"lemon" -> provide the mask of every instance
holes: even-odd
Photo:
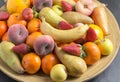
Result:
[[[8,0],[7,3],[7,11],[10,13],[20,13],[24,10],[23,9],[30,7],[30,0]]]
[[[90,24],[89,27],[93,28],[95,30],[97,37],[97,39],[103,39],[104,36],[103,33],[102,29],[97,25],[93,24]]]

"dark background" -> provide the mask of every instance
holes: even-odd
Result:
[[[110,66],[104,71],[99,75],[92,79],[87,82],[120,82],[120,48],[119,51],[116,57]],[[120,0],[98,0],[105,3],[109,6],[107,6],[111,11],[116,18],[116,21],[117,19],[119,26],[120,24]],[[18,82],[10,78],[1,72],[0,73],[0,82]],[[3,2],[3,0],[0,0],[0,6],[2,6]]]

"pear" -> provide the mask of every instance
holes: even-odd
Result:
[[[5,63],[13,70],[16,72],[21,74],[25,72],[22,66],[21,65],[20,61],[17,55],[18,54],[15,54],[12,50],[12,49],[15,45],[13,43],[5,41],[4,41],[0,43],[0,57],[3,61]]]
[[[94,21],[96,25],[100,26],[104,34],[104,35],[108,35],[109,33],[109,31],[108,26],[109,28],[108,24],[108,20],[106,11],[104,6],[99,6],[94,9],[92,14],[91,15],[91,16]]]
[[[93,19],[88,16],[82,14],[78,12],[70,11],[68,12],[66,12],[62,14],[62,16],[65,20],[71,24],[81,23],[88,24],[94,23],[94,21],[92,20]]]
[[[56,47],[55,50],[56,54],[60,61],[64,64],[67,69],[68,73],[68,75],[75,77],[79,77],[87,70],[87,66],[85,62],[82,58],[75,56],[72,55],[63,51],[60,47]]]
[[[45,17],[46,21],[54,27],[58,28],[57,27],[59,22],[62,21],[67,21],[65,20],[57,14],[50,8],[48,7],[44,7],[39,13],[39,18],[44,17]]]

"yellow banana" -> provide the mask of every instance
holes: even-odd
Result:
[[[86,33],[89,28],[89,26],[87,24],[83,26],[81,26],[68,30],[60,30],[53,27],[48,23],[46,22],[44,17],[42,17],[42,24],[40,28],[41,30],[44,34],[52,36],[55,41],[62,42],[70,42],[76,40],[80,38]]]

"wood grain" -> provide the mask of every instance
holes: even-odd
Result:
[[[107,68],[111,63],[116,56],[117,53],[120,46],[120,40],[119,35],[120,37],[120,32],[118,24],[115,18],[109,10],[110,9],[105,8],[107,13],[107,15],[109,22],[109,27],[110,35],[106,37],[110,39],[111,39],[114,45],[114,49],[112,53],[108,56],[103,57],[102,59],[93,65],[89,67],[87,71],[79,78],[69,78],[64,82],[81,82],[86,81],[94,77],[99,74]],[[0,68],[2,72],[3,72],[12,78],[18,81],[25,82],[52,82],[52,80],[48,77],[50,76],[47,76],[41,73],[35,75],[31,75],[23,74],[25,75],[20,75],[14,72],[5,64],[4,65],[4,61],[3,63],[1,59],[0,61]],[[97,4],[102,5],[97,1],[96,0]]]

